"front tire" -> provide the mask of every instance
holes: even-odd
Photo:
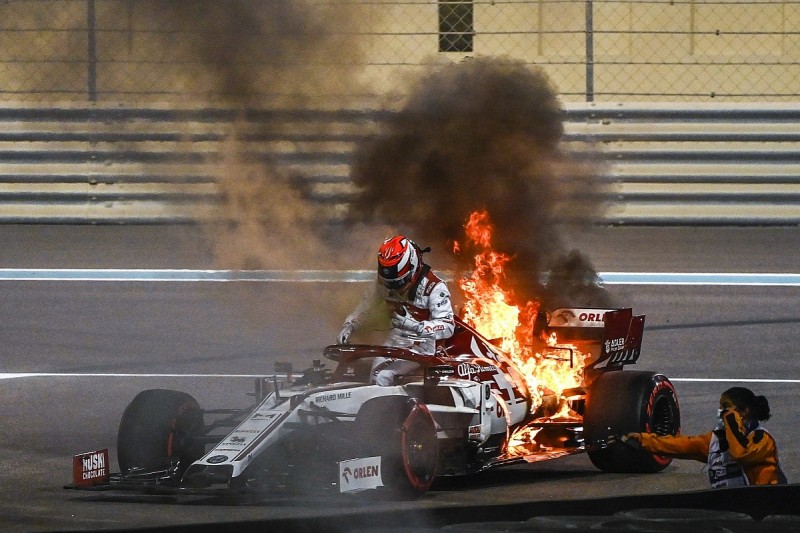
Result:
[[[676,435],[680,429],[680,415],[677,395],[673,386],[666,376],[648,371],[610,371],[600,375],[588,392],[584,417],[584,430],[587,443],[603,442],[611,435],[621,435],[631,432],[650,432],[662,435]],[[606,472],[653,473],[663,470],[671,463],[671,458],[652,454],[620,443],[606,448],[590,451],[588,455],[595,466]]]
[[[182,392],[162,389],[153,389],[140,392],[127,407],[122,416],[118,432],[117,448],[119,465],[123,474],[127,474],[134,470],[152,471],[167,470],[178,462],[179,473],[204,454],[204,444],[196,438],[204,433],[204,424],[202,411],[197,401],[190,395]]]
[[[387,396],[373,399],[362,406],[356,418],[357,435],[365,456],[381,456],[381,470],[383,485],[393,492],[400,493],[420,493],[429,489],[435,479],[438,463],[438,441],[436,427],[433,418],[425,404],[403,396]]]

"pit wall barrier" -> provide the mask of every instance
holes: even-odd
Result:
[[[221,199],[215,177],[225,163],[223,153],[235,129],[240,170],[248,165],[274,165],[290,175],[321,214],[331,221],[341,220],[356,190],[349,177],[350,165],[356,147],[375,136],[392,111],[363,106],[311,109],[254,109],[245,111],[221,108],[160,106],[136,107],[78,104],[32,106],[4,104],[0,109],[0,224],[165,224],[190,223],[209,216]],[[564,150],[597,152],[607,170],[602,177],[608,208],[601,222],[619,225],[795,225],[800,223],[800,104],[639,104],[583,103],[564,105]]]
[[[345,532],[374,533],[387,531],[423,533],[517,531],[551,533],[571,531],[650,531],[684,533],[688,532],[725,531],[740,533],[777,533],[798,531],[800,520],[796,503],[798,495],[798,485],[764,486],[606,498],[601,497],[571,500],[552,499],[491,505],[472,505],[375,511],[365,504],[363,512],[339,512],[333,500],[317,502],[316,512],[305,518],[239,521],[158,528],[164,532],[241,533],[271,531],[312,533]]]

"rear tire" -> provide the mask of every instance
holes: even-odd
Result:
[[[587,443],[604,441],[611,435],[621,435],[631,432],[650,432],[662,435],[676,435],[680,429],[680,414],[676,392],[670,381],[663,375],[645,371],[610,371],[600,375],[588,391],[584,421],[585,438]],[[619,443],[610,447],[588,452],[590,459],[597,468],[606,472],[651,473],[661,471],[669,465],[672,459]]]
[[[171,390],[153,389],[140,392],[127,407],[123,413],[118,432],[117,448],[119,466],[124,475],[135,469],[142,469],[146,471],[164,470],[169,468],[179,461],[179,474],[205,453],[204,444],[197,439],[204,431],[203,413],[198,403],[190,394]]]
[[[427,407],[422,403],[404,396],[390,396],[376,398],[364,404],[359,411],[356,419],[357,437],[365,456],[381,456],[381,475],[384,486],[392,492],[410,494],[420,493],[429,489],[435,479],[438,463],[438,441],[435,423]]]

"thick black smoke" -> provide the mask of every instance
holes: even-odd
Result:
[[[540,283],[539,273],[564,265],[576,272],[575,261],[582,260],[591,271],[591,266],[576,252],[565,262],[559,231],[560,223],[589,221],[598,213],[598,183],[590,167],[570,158],[562,149],[562,109],[548,78],[542,71],[511,60],[477,59],[447,66],[420,81],[404,107],[386,122],[384,134],[359,151],[351,176],[360,190],[353,212],[356,220],[376,220],[408,229],[419,243],[449,249],[453,241],[464,242],[464,225],[472,211],[486,209],[494,226],[493,249],[513,257],[507,268],[507,279],[521,301],[544,298],[549,294]],[[473,250],[466,248],[461,255],[462,266],[468,267]],[[573,304],[589,305],[595,302],[577,302]]]

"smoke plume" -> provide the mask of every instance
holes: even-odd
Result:
[[[166,0],[158,3],[158,9],[151,10],[152,26],[174,28],[175,33],[191,40],[172,53],[204,64],[208,74],[207,98],[220,99],[243,107],[278,103],[295,104],[319,94],[349,94],[353,89],[353,74],[361,54],[357,43],[346,29],[354,27],[354,14],[345,3],[314,3],[298,0]],[[198,80],[190,80],[190,87],[197,87]]]
[[[202,64],[206,77],[184,81],[199,101],[241,110],[241,119],[234,122],[215,176],[222,201],[206,226],[208,239],[220,267],[244,269],[314,267],[313,257],[326,257],[330,268],[330,254],[320,253],[326,243],[318,228],[324,227],[326,214],[309,197],[308,180],[276,157],[252,157],[252,147],[263,151],[271,143],[279,153],[292,144],[292,123],[302,122],[303,109],[320,106],[320,95],[334,96],[358,93],[357,70],[363,62],[357,41],[347,29],[355,27],[352,5],[344,2],[320,2],[261,0],[163,0],[148,14],[137,11],[137,20],[144,16],[148,27],[169,28],[178,36],[173,56],[186,55],[188,61]],[[250,113],[251,109],[280,109],[279,113]]]
[[[565,267],[564,272],[593,271],[591,265],[577,252],[565,258],[559,233],[560,224],[591,221],[598,213],[598,181],[591,167],[571,157],[560,147],[563,130],[561,106],[547,76],[541,71],[511,60],[477,59],[444,67],[419,81],[404,107],[387,121],[383,134],[360,150],[351,174],[360,191],[353,210],[354,220],[379,220],[408,230],[420,244],[450,249],[454,240],[463,243],[464,225],[472,211],[486,209],[494,226],[493,249],[512,257],[506,269],[507,280],[521,301],[546,298],[551,292],[540,284],[539,273],[554,268]],[[474,251],[466,247],[458,258],[461,268],[468,268]],[[556,282],[565,282],[563,275],[550,276]]]

